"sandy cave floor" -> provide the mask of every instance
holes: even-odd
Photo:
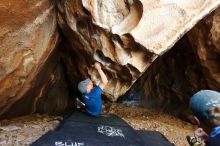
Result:
[[[177,146],[186,146],[188,145],[185,139],[186,135],[193,135],[193,126],[190,124],[182,121],[170,115],[158,113],[158,112],[144,108],[133,106],[128,106],[120,104],[113,104],[108,110],[104,110],[105,113],[111,113],[115,114],[119,116],[129,123],[133,128],[140,130],[155,130],[160,132],[166,136],[169,140],[169,141],[173,143]],[[32,115],[21,117],[10,120],[6,120],[0,121],[0,146],[14,146],[29,145],[40,137],[48,131],[56,128],[62,119],[62,117],[58,117],[43,115],[34,114]]]
[[[157,112],[157,111],[130,105],[128,106],[120,104],[113,104],[109,112],[117,115],[123,119],[131,125],[134,129],[139,130],[143,130],[158,131],[165,135],[169,141],[177,146],[188,146],[188,144],[186,140],[186,136],[189,135],[194,136],[193,132],[195,128],[194,126],[189,123],[185,122],[170,115],[162,113]]]

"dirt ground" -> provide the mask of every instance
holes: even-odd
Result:
[[[62,119],[61,117],[52,117],[52,116],[33,114],[35,115],[31,115],[17,118],[10,120],[6,120],[0,121],[0,146],[25,146],[29,145],[33,142],[37,140],[37,139],[48,131],[56,128]]]
[[[195,127],[189,123],[183,121],[170,115],[162,113],[160,113],[156,111],[148,109],[130,105],[128,106],[120,104],[113,104],[108,112],[108,113],[112,113],[117,115],[123,119],[131,125],[134,129],[139,130],[143,130],[158,131],[165,135],[170,142],[177,146],[188,146],[188,144],[186,140],[186,136],[189,135],[194,136],[193,132]]]
[[[146,130],[154,130],[159,131],[167,137],[169,141],[173,143],[177,146],[186,146],[188,145],[185,139],[186,135],[193,135],[193,126],[190,124],[182,121],[172,116],[165,114],[159,113],[155,111],[134,106],[128,106],[120,104],[113,104],[110,108],[106,108],[105,113],[112,113],[117,115],[121,117],[130,124],[133,128],[137,129]],[[48,131],[56,128],[62,119],[62,117],[57,117],[42,115],[34,114],[36,115],[31,115],[17,118],[9,120],[0,121],[0,146],[18,146],[29,145],[40,137]]]

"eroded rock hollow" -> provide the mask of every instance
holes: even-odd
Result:
[[[170,70],[173,70],[174,77],[179,75],[169,63],[172,61],[168,59],[167,64],[159,63],[163,67],[170,66],[166,71],[154,66],[154,61],[158,62],[161,57],[168,58],[173,58],[172,63],[179,59],[177,54],[182,57],[187,57],[187,55],[182,56],[178,49],[169,55],[164,54],[188,31],[199,21],[217,8],[220,4],[220,0],[171,1],[164,0],[156,1],[152,0],[148,1],[142,0],[113,0],[109,1],[99,0],[42,0],[22,1],[20,0],[15,3],[11,0],[2,0],[0,4],[0,24],[0,117],[2,118],[37,112],[46,113],[61,113],[67,109],[72,103],[72,98],[76,90],[77,83],[81,80],[91,76],[94,81],[98,84],[99,80],[96,72],[90,66],[96,61],[101,63],[104,71],[107,75],[109,80],[108,84],[104,91],[104,95],[111,101],[116,101],[119,97],[127,92],[136,81],[134,88],[138,86],[147,92],[142,96],[146,98],[151,97],[156,100],[167,102],[173,99],[179,101],[180,92],[184,94],[184,98],[180,98],[187,104],[188,96],[194,91],[203,87],[208,87],[219,91],[219,10],[217,10],[200,23],[188,33],[189,39],[185,38],[181,41],[186,42],[192,47],[184,47],[192,56],[191,60],[196,60],[196,68],[200,68],[200,71],[205,80],[195,77],[196,83],[204,82],[204,86],[189,86],[189,91],[185,94],[185,88],[180,88],[176,91],[168,82],[163,82],[167,88],[162,88],[154,89],[155,86],[160,86],[160,82],[155,82],[160,74],[165,74],[170,75]],[[145,77],[151,74],[151,68],[156,68],[157,76]],[[140,77],[142,81],[136,82]],[[166,79],[166,75],[160,77]],[[190,71],[187,76],[191,77]],[[183,62],[183,66],[188,64]],[[174,81],[178,80],[177,76]],[[212,63],[212,67],[208,64]]]
[[[140,99],[140,104],[144,106],[156,108],[162,111],[164,110],[168,111],[185,118],[188,112],[188,106],[189,98],[196,92],[202,89],[210,89],[220,91],[220,52],[219,48],[220,40],[220,7],[212,13],[206,17],[201,21],[193,28],[182,38],[178,41],[170,51],[161,56],[156,59],[145,73],[138,80],[130,90],[125,96],[125,97],[130,99],[135,98]]]
[[[178,1],[148,1],[130,0],[126,1],[122,0],[113,0],[108,2],[100,0],[86,0],[78,1],[64,0],[58,2],[58,22],[69,44],[69,48],[77,57],[81,61],[70,61],[78,67],[77,71],[84,77],[92,76],[96,80],[96,74],[89,66],[95,61],[101,62],[104,67],[104,70],[108,76],[109,82],[103,93],[112,101],[116,101],[118,97],[124,94],[140,76],[144,73],[154,60],[172,47],[178,39],[196,23],[213,10],[219,5],[220,1],[186,1],[182,2]],[[75,71],[70,69],[70,73]]]

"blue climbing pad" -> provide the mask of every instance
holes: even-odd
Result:
[[[148,142],[151,141],[158,140],[165,141],[171,145],[173,145],[162,136],[160,135],[153,135],[154,137],[149,136],[143,136],[146,134],[141,131],[136,131],[131,127],[122,119],[114,115],[104,115],[97,117],[92,117],[84,113],[78,112],[74,112],[72,115],[65,119],[63,121],[58,128],[54,131],[50,131],[44,135],[31,145],[34,146],[126,146],[161,146],[159,145],[152,145],[152,142]],[[169,146],[168,144],[163,146]]]

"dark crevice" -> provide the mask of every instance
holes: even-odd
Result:
[[[123,96],[119,98],[119,103],[127,103],[127,101],[134,102],[139,106],[148,107],[160,110],[162,112],[169,112],[174,115],[182,117],[187,113],[188,107],[189,97],[198,90],[208,88],[205,82],[201,67],[197,61],[196,54],[190,44],[186,34],[170,51],[161,56],[156,59],[142,76],[137,80],[129,91]]]

